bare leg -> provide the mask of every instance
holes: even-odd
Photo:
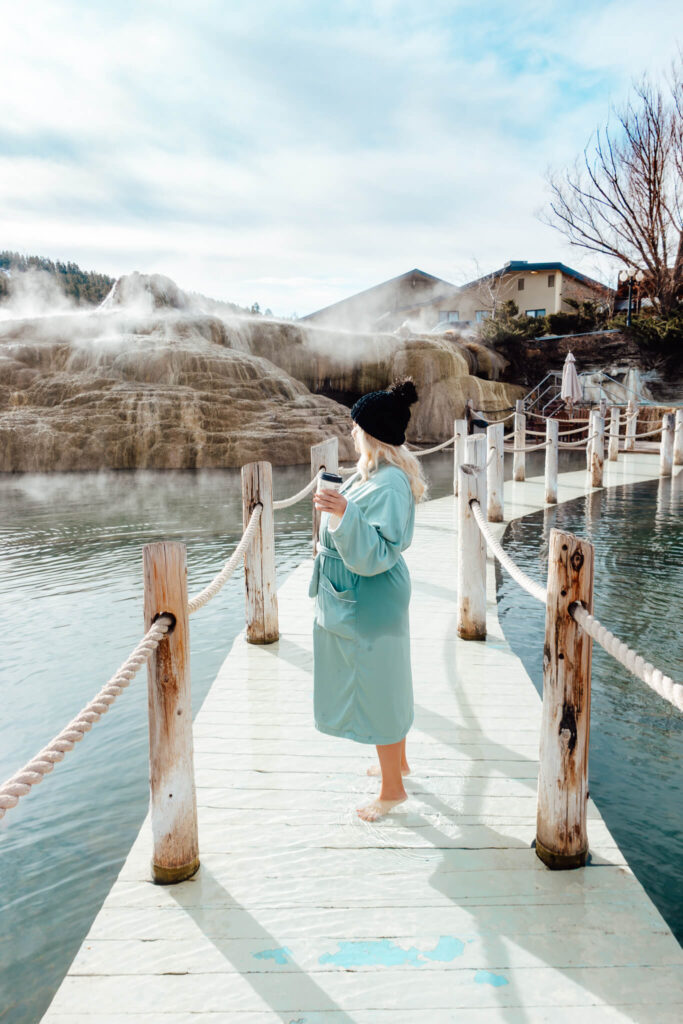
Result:
[[[407,799],[407,795],[403,784],[402,771],[402,760],[405,756],[405,740],[392,744],[377,746],[377,751],[380,764],[382,781],[379,797],[364,807],[358,808],[357,813],[363,820],[374,821],[390,812],[393,808]]]
[[[406,737],[401,742],[401,772],[404,777],[410,774],[411,770],[407,761],[406,752]],[[379,777],[381,774],[381,768],[378,764],[367,769],[367,775],[373,777]]]

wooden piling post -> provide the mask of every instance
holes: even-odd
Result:
[[[514,417],[514,449],[524,449],[526,442],[526,417],[522,400],[516,400],[516,411]],[[523,450],[513,452],[513,481],[525,481],[525,454]]]
[[[548,418],[546,422],[546,438],[547,442],[545,460],[545,501],[549,504],[556,504],[558,492],[559,433],[559,424],[556,419]]]
[[[579,628],[569,613],[570,605],[580,601],[591,613],[593,596],[593,545],[554,528],[550,534],[545,633],[542,719],[540,741],[536,848],[536,855],[551,869],[575,868],[585,864],[588,850],[586,823],[586,803],[588,796],[588,759],[590,720],[592,639]]]
[[[675,417],[675,435],[674,440],[673,465],[683,465],[683,409],[679,408],[676,412]]]
[[[594,438],[589,442],[590,448],[590,463],[591,485],[594,487],[601,487],[603,483],[604,455],[604,421],[599,412],[595,410],[591,415],[591,420],[589,423],[589,429]]]
[[[465,461],[465,455],[467,435],[467,419],[454,419],[454,495],[458,496],[459,468]]]
[[[607,399],[604,397],[600,399],[599,406],[599,412],[602,419],[606,419],[607,407]]]
[[[469,437],[467,447],[467,462],[459,468],[458,520],[457,598],[458,602],[457,631],[461,638],[467,640],[482,640],[486,638],[486,546],[484,538],[474,518],[470,503],[475,498],[485,515],[487,505],[486,496],[486,438],[483,434]]]
[[[633,400],[629,400],[627,407],[627,415],[625,435],[625,440],[624,451],[635,451],[635,435],[637,431],[638,407],[637,403]]]
[[[618,461],[620,428],[620,411],[618,407],[612,406],[610,410],[610,425],[609,434],[608,457],[608,461]]]
[[[675,418],[673,413],[666,413],[663,417],[662,422],[660,452],[660,476],[667,477],[672,475],[674,443]]]
[[[261,504],[262,512],[254,537],[244,556],[246,615],[246,638],[249,643],[268,644],[278,640],[279,634],[275,563],[274,526],[272,483],[272,468],[269,462],[262,461],[248,464],[242,467],[243,528],[246,528],[255,505]]]
[[[145,633],[164,612],[173,616],[173,625],[147,662],[150,778],[150,812],[153,838],[152,877],[156,884],[172,884],[188,878],[199,868],[199,855],[196,798],[194,776],[190,671],[186,549],[184,544],[175,542],[158,542],[143,546],[144,600]]]
[[[311,446],[311,478],[321,470],[333,473],[338,473],[339,462],[338,457],[338,437],[334,436]],[[322,513],[312,504],[312,530],[313,556],[317,554],[318,535]]]
[[[504,423],[495,423],[487,426],[487,452],[486,459],[487,495],[487,517],[489,522],[502,522],[504,518],[504,454],[503,447]]]

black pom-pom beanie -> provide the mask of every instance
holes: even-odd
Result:
[[[418,400],[417,390],[411,378],[406,378],[394,382],[388,389],[365,394],[351,407],[351,417],[367,433],[381,442],[397,446],[405,443],[405,433],[410,417],[410,406]]]

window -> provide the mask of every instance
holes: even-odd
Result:
[[[525,311],[527,316],[534,318],[544,317],[546,314],[546,309],[528,309]]]
[[[555,283],[555,274],[553,273],[554,274],[549,274],[547,280],[548,287],[554,287]]]
[[[448,322],[459,322],[459,311],[439,310],[439,323]]]
[[[475,313],[476,322],[480,322],[491,317],[491,311],[487,310],[477,310]]]
[[[518,281],[518,291],[520,291],[524,290],[525,282],[524,283],[524,278],[519,278]]]

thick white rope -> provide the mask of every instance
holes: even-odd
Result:
[[[424,450],[410,449],[413,455],[419,458],[432,453],[443,449],[455,441],[456,435],[454,435],[446,441],[434,447]]]
[[[100,718],[129,684],[141,667],[150,657],[171,626],[171,617],[162,615],[153,624],[128,658],[91,701],[36,755],[22,768],[9,778],[0,788],[0,818],[37,784],[45,777],[64,756]]]
[[[276,510],[289,507],[297,503],[305,497],[316,487],[320,473],[317,473],[302,490],[288,498],[273,501],[273,509]]]
[[[564,448],[579,448],[586,445],[600,435],[597,432],[587,437],[581,438],[576,441],[572,442],[559,441],[559,447]]]
[[[542,603],[546,603],[547,594],[546,589],[526,575],[512,560],[491,533],[485,516],[482,511],[480,504],[476,499],[471,499],[470,505],[474,517],[490,550],[517,583],[532,596]]]
[[[550,442],[546,441],[539,444],[520,448],[516,447],[508,446],[504,448],[504,452],[523,453],[536,451],[548,446]]]
[[[343,476],[347,476],[353,474],[357,472],[357,468],[355,465],[350,467],[339,467],[338,473]]]
[[[634,434],[629,437],[636,439],[650,436],[659,433],[663,430],[661,425],[650,431],[648,431]]]
[[[570,613],[583,630],[587,633],[609,654],[629,671],[679,710],[683,712],[683,685],[678,683],[655,667],[613,634],[596,618],[588,612],[584,606],[577,602],[570,607]]]
[[[251,543],[258,527],[263,509],[261,504],[257,504],[254,508],[241,539],[232,555],[223,568],[211,582],[200,592],[188,601],[188,614],[192,614],[200,609],[221,590],[236,568],[240,560]]]

